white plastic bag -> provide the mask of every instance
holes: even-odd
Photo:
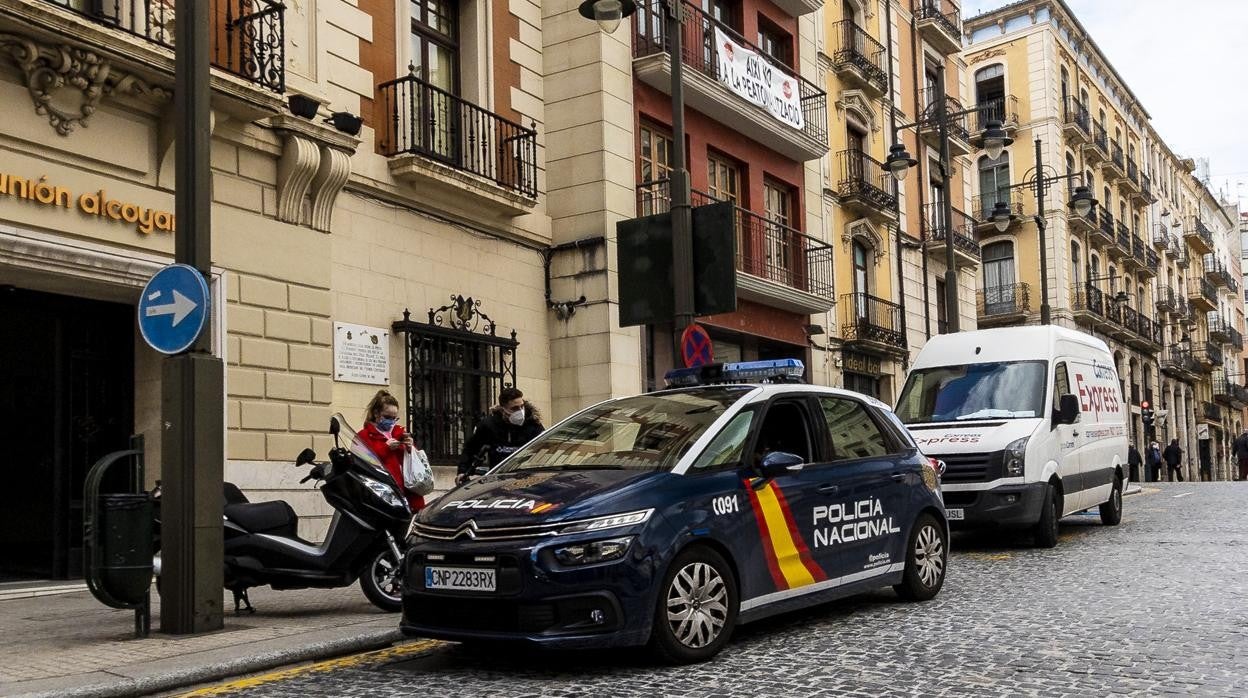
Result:
[[[402,470],[404,487],[408,491],[421,496],[428,494],[434,490],[434,479],[430,463],[425,452],[408,446],[405,450]]]

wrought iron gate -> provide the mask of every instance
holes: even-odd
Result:
[[[404,311],[403,320],[393,323],[393,331],[404,336],[407,416],[407,425],[435,465],[448,465],[457,462],[464,444],[471,432],[496,401],[499,390],[516,384],[516,334],[513,329],[509,337],[497,337],[497,324],[479,309],[480,301],[455,295],[447,306],[429,310],[427,324],[411,320],[409,311]]]

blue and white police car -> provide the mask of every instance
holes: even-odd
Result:
[[[564,648],[650,645],[660,657],[675,663],[708,660],[724,646],[736,624],[891,584],[905,599],[926,600],[940,592],[946,572],[949,533],[934,463],[924,456],[886,405],[858,393],[794,383],[805,369],[797,360],[712,365],[668,373],[671,389],[603,402],[563,420],[487,474],[452,491],[421,512],[411,525],[404,574],[402,629],[406,635],[456,640],[517,640]]]

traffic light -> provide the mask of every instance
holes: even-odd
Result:
[[[1154,412],[1149,401],[1141,401],[1141,412],[1142,422],[1145,427],[1152,427],[1154,422]]]

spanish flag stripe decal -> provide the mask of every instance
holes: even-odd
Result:
[[[782,490],[776,488],[774,492],[777,500],[782,510],[791,537],[798,551],[799,559],[815,581],[823,581],[827,578],[825,573],[814,560],[800,533]]]
[[[758,491],[759,508],[765,521],[768,535],[779,567],[787,583],[787,589],[815,583],[815,579],[803,563],[793,535],[777,497],[777,489],[774,482],[770,482]]]
[[[745,487],[759,530],[764,555],[769,571],[778,590],[783,590],[789,588],[777,562],[775,551],[772,545],[764,515],[762,513],[758,495],[750,480],[745,480]]]

